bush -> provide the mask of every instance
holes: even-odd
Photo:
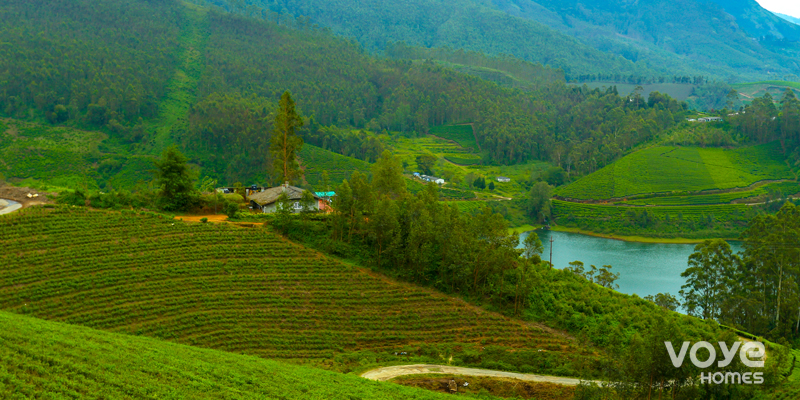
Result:
[[[226,204],[225,209],[225,214],[231,219],[236,218],[237,214],[238,214],[239,208],[238,204],[233,202],[231,202]]]
[[[208,222],[208,218],[204,217],[200,219],[201,224],[202,223],[206,223]]]

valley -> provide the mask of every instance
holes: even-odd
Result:
[[[0,3],[0,322],[0,398],[437,399],[457,395],[477,399],[791,399],[799,393],[800,317],[800,98],[800,28],[749,1],[595,1],[527,0],[381,3],[370,0],[305,1],[152,0],[32,0]],[[764,350],[707,369],[695,360],[732,352],[745,341],[763,344]],[[700,383],[708,371],[725,376],[760,373],[764,384]],[[679,358],[664,344],[685,344]]]

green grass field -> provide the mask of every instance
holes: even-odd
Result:
[[[754,98],[761,97],[766,93],[769,93],[777,102],[782,97],[785,90],[790,88],[794,90],[796,94],[800,94],[800,83],[796,82],[782,81],[761,81],[757,82],[751,82],[731,85],[739,94],[739,99],[745,103],[750,103]]]
[[[655,147],[635,152],[618,161],[555,191],[558,196],[577,199],[607,199],[652,193],[689,192],[717,189],[728,189],[748,186],[758,181],[772,179],[795,179],[785,162],[779,142],[730,150],[718,148],[680,147]]]
[[[186,223],[151,213],[97,211],[60,206],[53,208],[31,208],[0,218],[0,309],[110,331],[165,339],[183,344],[279,359],[330,360],[330,368],[346,371],[359,365],[398,361],[393,352],[403,350],[419,355],[425,346],[455,346],[465,352],[488,344],[526,355],[525,362],[541,372],[555,371],[579,356],[580,348],[573,340],[544,331],[427,290],[389,280],[339,262],[287,241],[263,228],[242,228],[226,224]],[[449,351],[459,360],[458,351]],[[371,356],[357,355],[367,350]]]
[[[473,129],[471,125],[448,125],[446,126],[438,126],[430,128],[430,134],[457,142],[460,146],[477,150],[477,144],[473,133]]]
[[[0,310],[0,397],[9,400],[41,398],[52,399],[82,398],[91,399],[342,399],[446,399],[448,395],[381,382],[368,381],[359,377],[268,360],[262,358],[187,346],[149,338],[119,334],[37,319]]]
[[[32,183],[45,182],[52,186],[83,187],[97,188],[95,178],[97,174],[93,167],[99,144],[107,137],[104,133],[83,131],[70,128],[49,126],[9,119],[0,120],[0,172],[6,180],[13,181],[27,180]]]

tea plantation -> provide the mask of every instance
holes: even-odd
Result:
[[[746,187],[761,180],[795,179],[785,162],[779,142],[774,142],[769,144],[735,149],[684,147],[655,147],[633,153],[569,185],[560,188],[554,193],[562,197],[582,200],[622,198],[635,195],[676,192],[691,192],[718,189],[726,189]]]
[[[220,351],[197,348],[144,337],[137,337],[38,319],[0,311],[0,399],[51,398],[122,399],[142,398],[153,399],[339,399],[445,399],[448,395],[381,382],[374,382],[353,376]]]
[[[0,219],[0,309],[42,318],[111,331],[166,339],[179,343],[271,358],[316,360],[330,368],[345,371],[368,364],[402,361],[394,354],[407,351],[408,357],[448,354],[465,363],[477,365],[489,362],[477,349],[481,347],[514,350],[515,357],[524,358],[525,367],[511,363],[511,368],[550,373],[563,368],[579,358],[588,357],[572,339],[542,330],[425,289],[388,280],[337,261],[283,239],[262,228],[243,228],[226,224],[190,224],[152,213],[94,211],[81,208],[59,207],[51,208],[30,208]]]

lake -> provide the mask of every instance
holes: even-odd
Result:
[[[685,281],[680,275],[687,267],[688,256],[694,251],[695,244],[669,244],[628,242],[573,233],[537,230],[544,248],[542,259],[548,261],[550,248],[549,240],[553,237],[553,266],[562,269],[575,260],[582,261],[588,271],[592,264],[596,266],[612,265],[611,271],[620,274],[620,278],[615,282],[619,285],[619,292],[638,295],[642,297],[659,293],[669,293],[677,297],[680,290]],[[731,241],[731,247],[734,252],[742,250],[741,242]],[[521,242],[528,235],[527,231],[520,236]]]

